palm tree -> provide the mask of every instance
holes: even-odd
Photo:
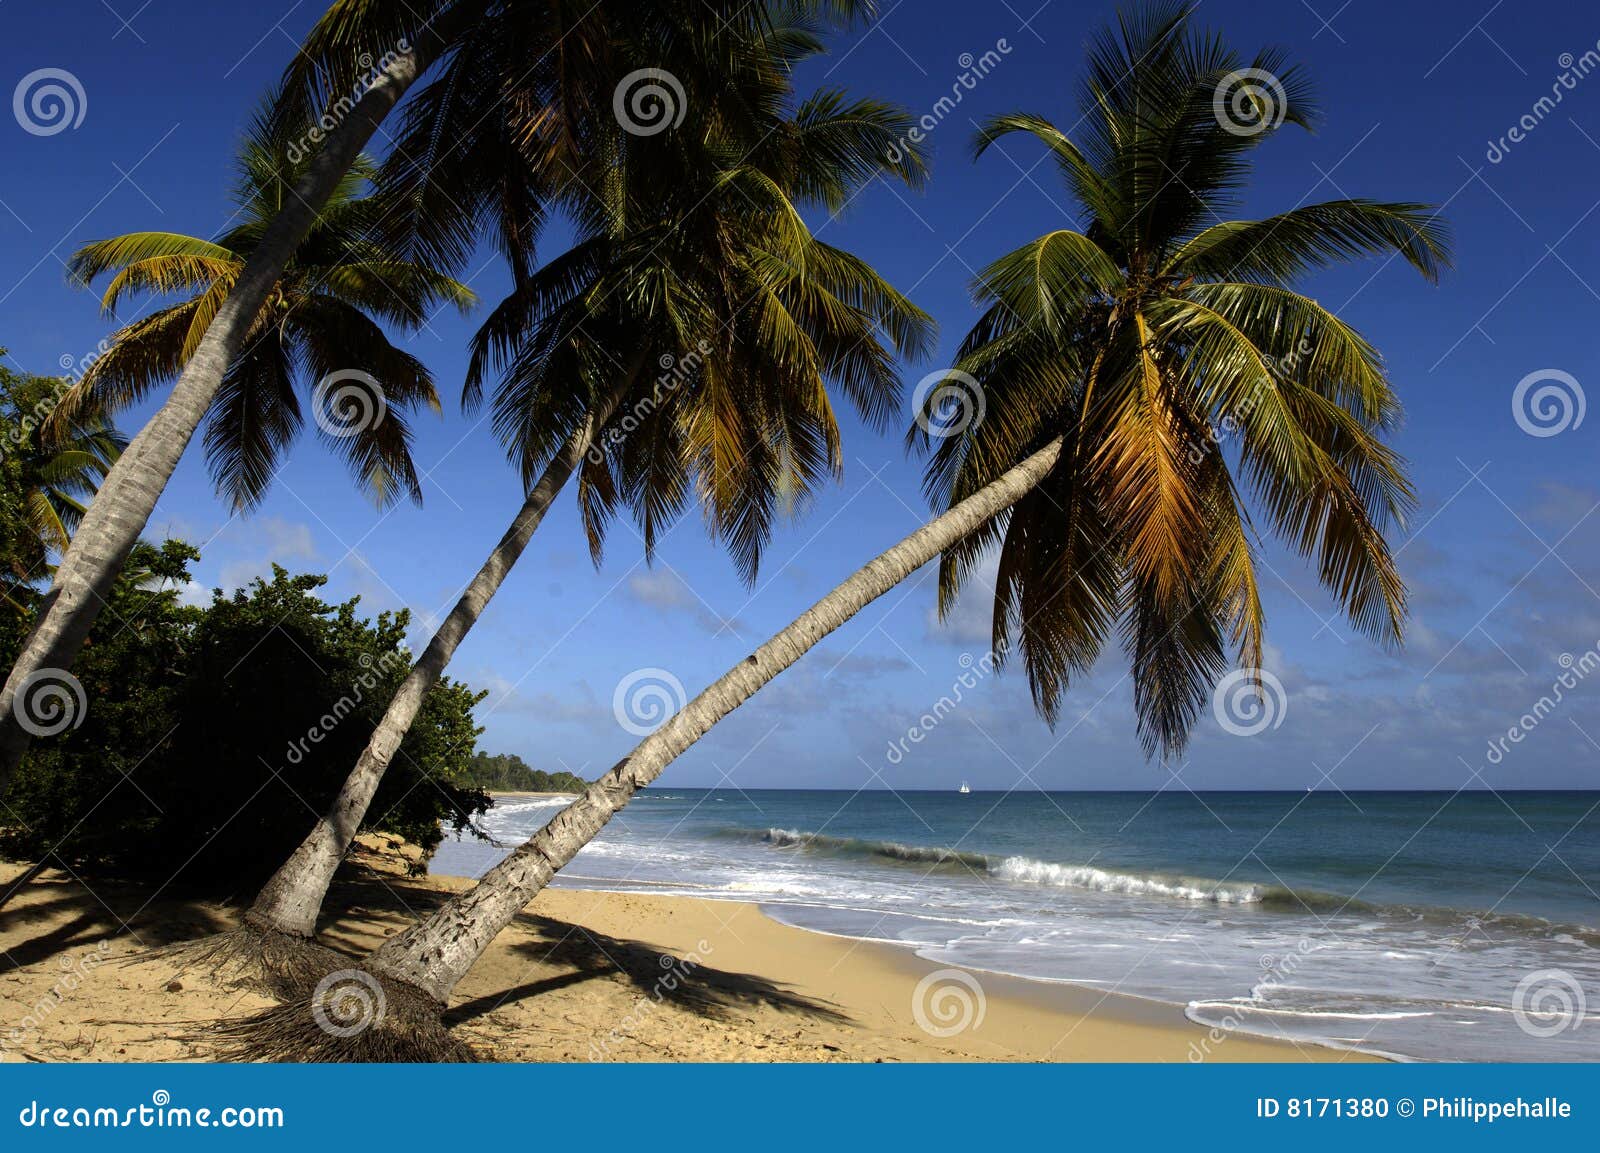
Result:
[[[6,442],[0,455],[6,463],[8,500],[15,500],[4,552],[3,594],[8,610],[20,615],[30,612],[31,583],[48,570],[50,558],[65,552],[90,500],[127,443],[102,411],[83,411],[71,420],[52,421],[63,383],[49,378],[18,377],[0,368],[0,380],[6,404]]]
[[[545,172],[569,163],[611,116],[609,75],[623,31],[683,28],[701,66],[714,74],[726,30],[758,26],[767,19],[766,6],[742,0],[600,0],[573,13],[564,6],[489,0],[410,0],[405,4],[374,4],[369,0],[333,0],[290,67],[280,117],[301,129],[295,154],[307,154],[289,191],[196,343],[171,393],[112,470],[57,571],[32,629],[0,692],[0,790],[5,787],[28,745],[28,734],[13,718],[14,693],[39,669],[71,666],[125,559],[273,293],[296,250],[379,126],[423,74],[437,69],[437,79],[416,103],[418,117],[435,116],[425,146],[406,157],[424,174],[404,223],[417,241],[461,260],[479,224],[493,220],[502,245],[526,253],[522,238],[545,209],[539,198]],[[870,0],[800,0],[796,6],[848,17],[871,9]],[[492,167],[499,154],[528,159],[530,176]],[[438,173],[465,187],[467,199],[441,197]]]
[[[753,581],[780,503],[801,498],[841,467],[839,437],[826,386],[840,387],[867,420],[884,424],[897,407],[896,356],[920,356],[931,338],[932,321],[860,260],[815,238],[798,213],[810,203],[838,211],[864,182],[886,174],[917,185],[924,169],[914,150],[890,162],[890,145],[908,134],[910,115],[884,105],[825,91],[786,112],[792,66],[822,47],[809,20],[789,13],[718,78],[718,91],[692,89],[690,126],[665,138],[612,134],[609,189],[577,207],[583,227],[572,249],[520,283],[478,333],[467,386],[475,398],[492,366],[504,371],[493,401],[494,423],[531,488],[515,519],[409,673],[333,805],[262,892],[247,917],[254,930],[310,937],[326,890],[422,700],[521,554],[556,495],[576,470],[592,549],[598,559],[607,517],[630,504],[649,553],[661,528],[697,494],[713,533],[727,543],[745,577]],[[631,349],[624,362],[608,350]]]
[[[192,350],[169,396],[111,470],[56,571],[36,621],[0,692],[0,791],[6,787],[29,743],[29,733],[14,718],[15,693],[39,670],[72,665],[125,559],[136,543],[189,442],[205,416],[300,243],[377,128],[415,80],[435,61],[459,26],[457,11],[469,5],[421,1],[403,6],[408,20],[404,37],[392,16],[385,27],[365,32],[361,21],[373,8],[363,0],[339,0],[320,21],[316,32],[326,43],[342,45],[348,65],[318,72],[333,126],[300,170],[278,213],[266,227]],[[377,46],[385,66],[358,89],[350,81],[362,47]],[[360,94],[336,104],[332,92]]]
[[[389,1016],[374,1037],[319,1053],[448,1052],[436,1012],[497,933],[635,794],[716,723],[870,602],[942,553],[947,596],[973,561],[972,538],[1002,542],[995,629],[1002,641],[1019,634],[1037,702],[1050,718],[1072,670],[1084,667],[1111,622],[1120,622],[1135,668],[1135,703],[1147,747],[1180,748],[1195,717],[1194,697],[1217,674],[1220,637],[1229,636],[1247,662],[1259,651],[1261,618],[1244,519],[1227,459],[1233,454],[1276,532],[1308,555],[1358,628],[1397,639],[1404,603],[1380,527],[1401,517],[1409,491],[1399,459],[1379,439],[1399,413],[1377,354],[1341,321],[1288,286],[1302,273],[1342,259],[1393,252],[1432,280],[1449,258],[1445,230],[1422,206],[1347,202],[1305,207],[1262,221],[1222,221],[1217,215],[1246,177],[1249,154],[1278,124],[1239,136],[1214,111],[1213,96],[1245,65],[1217,40],[1193,30],[1187,9],[1155,6],[1124,20],[1090,47],[1080,146],[1038,117],[1007,117],[988,126],[979,145],[1020,127],[1046,142],[1087,216],[1087,228],[1056,231],[987,268],[977,286],[990,308],[964,344],[961,372],[992,385],[984,421],[949,428],[956,446],[934,453],[927,480],[949,509],[869,563],[700,694],[480,881],[368,957],[364,967],[390,990]],[[1303,82],[1273,54],[1250,66],[1277,75],[1285,105],[1280,122],[1305,124],[1310,114]],[[296,1045],[316,1031],[302,1002],[257,1023],[269,1031],[297,1021]],[[1220,446],[1213,424],[1240,427],[1237,446]],[[1037,490],[1053,498],[1045,510],[1021,503]]]
[[[410,454],[410,433],[403,412],[419,404],[440,409],[430,374],[419,360],[391,344],[379,322],[416,329],[442,304],[467,311],[476,300],[470,289],[422,263],[409,261],[375,235],[382,202],[364,193],[375,172],[374,163],[362,156],[347,171],[289,261],[268,303],[246,335],[247,346],[229,367],[211,406],[205,440],[207,459],[218,490],[235,509],[248,510],[263,500],[281,456],[305,423],[296,387],[318,383],[311,400],[321,437],[345,455],[357,479],[381,507],[404,491],[420,504],[420,488]],[[109,315],[130,292],[188,297],[120,329],[58,406],[54,420],[68,420],[82,407],[114,412],[141,400],[152,388],[180,375],[292,188],[294,142],[266,107],[253,119],[241,147],[232,228],[214,241],[166,232],[141,232],[89,243],[68,263],[69,275],[84,287],[110,273],[101,304]]]
[[[296,385],[309,386],[315,422],[323,440],[345,456],[355,476],[381,508],[405,492],[420,505],[421,491],[410,453],[411,436],[404,412],[419,404],[440,410],[430,373],[419,360],[391,344],[379,320],[409,329],[424,325],[435,308],[450,303],[465,313],[476,300],[470,289],[420,261],[411,261],[381,237],[382,201],[364,193],[377,171],[372,160],[357,157],[292,256],[211,402],[204,445],[216,488],[235,509],[248,510],[263,500],[282,455],[305,423]],[[238,156],[233,227],[215,241],[175,233],[141,232],[89,243],[68,261],[69,276],[83,287],[111,273],[101,304],[108,315],[132,292],[188,296],[114,332],[108,347],[60,397],[42,429],[47,438],[81,438],[84,424],[138,402],[154,387],[181,374],[287,199],[294,194],[296,135],[268,101],[250,122]],[[87,512],[82,505],[59,503],[77,525]],[[56,526],[54,544],[66,552],[65,526]],[[117,457],[113,452],[98,474],[102,480]],[[47,514],[53,506],[42,501],[29,508]]]

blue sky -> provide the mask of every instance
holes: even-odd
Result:
[[[869,608],[667,771],[676,785],[1037,788],[1600,787],[1600,688],[1577,673],[1600,640],[1600,486],[1594,471],[1596,417],[1550,436],[1530,436],[1513,417],[1513,392],[1529,374],[1558,369],[1582,389],[1600,379],[1595,333],[1600,316],[1600,71],[1575,80],[1552,109],[1534,107],[1600,38],[1600,22],[1568,4],[1204,1],[1199,15],[1245,51],[1278,43],[1309,68],[1327,114],[1316,135],[1285,131],[1264,148],[1242,216],[1350,195],[1442,203],[1457,236],[1458,268],[1432,288],[1399,262],[1363,264],[1318,277],[1306,287],[1382,348],[1410,415],[1397,443],[1413,462],[1423,508],[1397,543],[1415,607],[1406,650],[1386,654],[1351,632],[1300,560],[1267,551],[1268,668],[1284,687],[1273,726],[1242,737],[1205,718],[1184,761],[1148,764],[1134,741],[1129,684],[1118,652],[1075,688],[1054,733],[1033,715],[1020,671],[984,678],[905,756],[888,752],[986,649],[988,604],[979,591],[944,626],[935,621],[930,570]],[[71,71],[86,95],[80,125],[41,137],[0,116],[0,340],[12,369],[49,373],[88,355],[110,329],[91,295],[67,287],[62,262],[81,242],[140,228],[210,234],[222,228],[239,126],[319,11],[315,1],[219,5],[188,0],[11,0],[0,8],[0,96],[41,67]],[[648,569],[636,534],[619,523],[599,570],[590,564],[569,494],[550,518],[451,671],[491,693],[479,709],[484,747],[594,776],[637,740],[613,716],[616,686],[637,669],[663,669],[692,694],[928,513],[899,437],[845,424],[846,476],[776,538],[755,588],[745,588],[692,515],[675,527]],[[866,257],[940,321],[940,353],[907,373],[909,383],[945,363],[975,314],[967,289],[974,269],[1047,229],[1071,224],[1072,210],[1039,148],[1016,138],[975,164],[968,156],[973,124],[996,111],[1029,110],[1070,126],[1084,37],[1113,13],[1109,2],[887,3],[876,27],[836,37],[832,55],[801,74],[800,89],[837,84],[929,113],[973,58],[995,49],[1001,60],[929,135],[935,173],[924,194],[874,186],[837,219],[814,221],[826,238]],[[426,505],[376,513],[315,441],[301,442],[260,512],[238,520],[212,495],[196,445],[178,470],[151,528],[203,546],[199,584],[234,588],[271,565],[330,573],[332,595],[361,595],[369,610],[410,606],[421,623],[446,610],[519,504],[519,485],[484,423],[453,407],[473,320],[442,313],[411,341],[449,399],[444,417],[417,419]],[[487,254],[468,271],[482,299],[496,301],[507,280]],[[1555,708],[1525,718],[1574,661]],[[1527,116],[1533,127],[1490,160],[1491,145]]]

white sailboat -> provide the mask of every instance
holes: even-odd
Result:
[[[963,795],[972,793],[970,787],[967,781],[963,780],[960,785],[958,792]]]

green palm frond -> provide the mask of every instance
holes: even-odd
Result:
[[[73,254],[67,266],[70,281],[85,288],[104,273],[116,272],[102,298],[102,308],[110,314],[124,293],[144,291],[159,295],[205,288],[223,276],[236,274],[243,262],[237,254],[217,244],[184,235],[161,232],[142,232],[90,243]]]
[[[64,552],[97,489],[128,444],[125,437],[116,430],[104,412],[84,403],[70,410],[64,399],[70,392],[61,380],[0,373],[0,402],[14,434],[6,446],[6,465],[20,493],[19,527],[25,530],[21,537],[13,536],[13,550],[7,566],[8,603],[20,604],[21,587],[47,575],[50,558]]]
[[[1047,147],[1083,216],[988,265],[974,285],[984,312],[961,346],[956,366],[981,388],[988,415],[942,439],[913,428],[910,443],[931,449],[924,486],[935,504],[954,505],[1057,437],[1064,447],[1041,487],[944,555],[939,606],[946,613],[983,559],[998,552],[993,644],[999,656],[1020,649],[1037,709],[1053,722],[1072,680],[1092,666],[1114,622],[1129,658],[1141,740],[1150,756],[1182,750],[1216,680],[1231,662],[1259,669],[1265,631],[1252,506],[1265,530],[1306,558],[1358,631],[1388,644],[1403,637],[1407,597],[1384,532],[1405,524],[1416,500],[1403,460],[1382,437],[1400,425],[1402,408],[1378,352],[1349,325],[1293,286],[1307,273],[1366,256],[1400,257],[1433,282],[1450,263],[1450,232],[1429,205],[1352,199],[1302,207],[1259,221],[1227,220],[1221,213],[1244,189],[1256,151],[1282,124],[1310,127],[1318,114],[1305,76],[1275,49],[1241,58],[1220,37],[1196,29],[1190,5],[1152,2],[1125,13],[1091,44],[1072,139],[1040,116],[1017,114],[992,118],[978,133],[979,154],[1010,134],[1026,134]],[[1252,75],[1234,111],[1246,124],[1226,123],[1224,96]]]
[[[363,372],[382,382],[390,415],[382,428],[348,438],[330,438],[330,444],[348,459],[358,480],[381,505],[404,493],[420,501],[405,412],[417,406],[440,410],[431,380],[421,364],[389,343],[378,322],[419,329],[442,307],[468,311],[477,301],[470,289],[434,266],[406,258],[379,226],[387,209],[370,192],[378,166],[363,157],[345,173],[247,333],[245,347],[231,366],[206,421],[205,452],[218,491],[237,509],[258,505],[289,446],[304,424],[297,389],[309,395],[325,374],[337,370]],[[172,233],[142,232],[90,243],[73,255],[68,274],[82,286],[109,275],[102,305],[110,312],[130,293],[181,298],[120,329],[56,410],[56,426],[92,409],[114,414],[180,374],[308,160],[304,122],[286,117],[292,95],[280,91],[249,122],[237,161],[236,224],[214,242]],[[337,41],[344,19],[358,23],[375,17],[365,4],[335,5],[318,32]]]
[[[630,511],[650,556],[663,528],[698,502],[711,536],[725,545],[743,579],[754,581],[766,542],[780,519],[803,509],[819,486],[839,473],[843,458],[835,398],[841,393],[866,420],[882,427],[902,408],[899,361],[924,355],[932,344],[933,321],[860,258],[818,240],[806,222],[805,209],[839,210],[869,182],[885,177],[916,188],[927,171],[922,153],[901,143],[914,123],[904,109],[828,90],[796,103],[789,68],[818,48],[814,5],[779,6],[753,16],[732,6],[701,44],[678,43],[671,2],[638,14],[637,27],[608,45],[608,94],[654,42],[688,95],[682,128],[642,136],[597,126],[580,161],[563,137],[571,126],[542,124],[528,133],[466,141],[467,172],[441,173],[428,164],[405,162],[394,170],[394,187],[419,198],[448,182],[467,210],[450,232],[415,236],[427,249],[454,252],[507,209],[469,169],[513,147],[533,160],[578,224],[574,247],[539,270],[514,270],[514,287],[475,337],[465,396],[472,403],[491,371],[500,374],[492,399],[495,431],[527,479],[576,430],[594,402],[622,382],[630,389],[579,476],[579,497],[592,551],[598,557],[609,517]],[[438,89],[431,97],[436,117],[474,95]],[[494,73],[495,64],[462,61],[460,75]],[[559,87],[561,76],[531,82]]]
[[[1113,222],[1122,220],[1128,208],[1119,197],[1116,185],[1102,176],[1069,138],[1046,119],[1028,114],[1013,113],[991,117],[980,129],[975,138],[974,157],[980,157],[999,140],[1012,133],[1026,133],[1032,135],[1052,153],[1064,179],[1074,196],[1096,222]]]
[[[1086,235],[1068,229],[1050,232],[994,262],[981,271],[974,287],[979,298],[999,301],[1022,325],[1040,325],[1048,333],[1064,334],[1091,302],[1111,296],[1123,285],[1122,274],[1114,260]]]
[[[1163,271],[1169,275],[1232,280],[1258,279],[1272,285],[1324,268],[1369,256],[1399,255],[1433,283],[1451,261],[1449,234],[1432,206],[1410,203],[1383,203],[1367,200],[1344,200],[1304,206],[1258,221],[1227,221],[1214,224],[1176,248]]]

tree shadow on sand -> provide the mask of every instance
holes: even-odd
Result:
[[[588,980],[621,977],[635,986],[641,994],[718,1020],[735,1011],[763,1006],[846,1024],[850,1019],[831,1004],[798,993],[782,985],[757,976],[720,969],[636,941],[617,938],[545,916],[522,913],[514,924],[536,939],[512,944],[510,951],[536,965],[569,967],[573,970],[463,1002],[451,1008],[444,1017],[448,1025],[458,1025],[509,1005]]]
[[[642,941],[606,935],[547,916],[523,912],[502,939],[506,949],[540,975],[535,979],[455,1004],[444,1016],[446,1026],[462,1025],[525,1002],[537,1012],[537,997],[593,980],[625,981],[645,997],[719,1021],[762,1006],[836,1024],[851,1020],[835,1006],[759,976],[712,967],[693,955],[678,956]],[[88,883],[53,870],[43,874],[0,917],[1,970],[35,965],[112,937],[135,936],[144,947],[119,959],[134,963],[167,946],[198,941],[233,927],[233,903],[158,892],[138,883],[94,879]],[[447,899],[450,893],[352,866],[341,873],[330,892],[319,929],[318,943],[356,960],[415,917],[425,917]]]
[[[715,968],[701,962],[674,967],[673,957],[644,942],[613,937],[538,914],[522,912],[512,925],[533,938],[509,945],[510,952],[543,969],[568,969],[456,1004],[443,1016],[447,1025],[459,1025],[512,1005],[591,980],[623,977],[645,995],[718,1019],[733,1011],[765,1006],[839,1023],[851,1020],[835,1007],[759,977]],[[344,873],[330,892],[318,939],[327,947],[356,956],[363,952],[360,929],[375,915],[427,916],[452,894],[359,870]],[[677,971],[678,980],[665,983],[663,975]]]
[[[97,879],[89,885],[62,872],[46,870],[0,914],[0,941],[4,941],[2,970],[29,966],[78,948],[125,936],[134,937],[140,945],[154,949],[179,941],[215,933],[226,927],[226,919],[212,902],[154,896],[149,886]]]

